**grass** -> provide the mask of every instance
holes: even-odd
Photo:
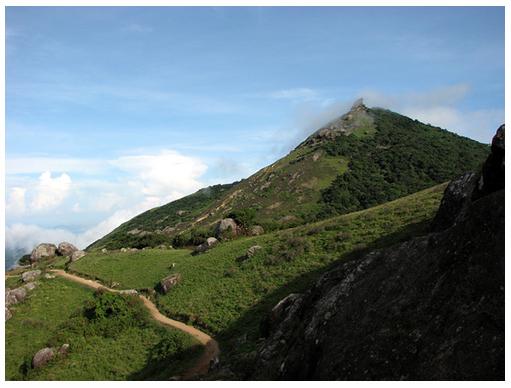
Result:
[[[256,328],[263,313],[281,298],[289,293],[303,290],[330,264],[336,260],[349,258],[355,252],[389,245],[424,231],[436,211],[445,185],[441,185],[404,198],[366,210],[287,230],[255,237],[243,238],[223,243],[202,255],[192,256],[185,250],[147,250],[143,252],[105,255],[91,254],[72,265],[72,270],[106,281],[115,281],[127,288],[153,287],[158,280],[173,271],[182,274],[182,282],[164,296],[159,296],[157,302],[161,311],[170,316],[182,319],[199,326],[216,336],[227,330],[248,311],[258,305],[265,304],[252,317],[252,330]],[[251,259],[243,262],[239,260],[249,247],[257,244],[264,248]],[[171,262],[176,264],[171,271],[168,266]]]
[[[83,308],[94,300],[92,290],[60,278],[41,280],[38,287],[30,293],[29,299],[13,307],[13,316],[6,324],[6,380],[117,380],[154,378],[168,378],[188,367],[200,350],[193,338],[179,331],[158,325],[142,317],[146,313],[137,297],[128,302],[131,324],[114,331],[116,335],[106,334],[106,328],[119,322],[119,318],[108,319],[99,326],[96,322],[85,319],[82,314]],[[34,369],[30,368],[32,356],[42,348],[48,346],[59,346],[63,343],[70,343],[70,351],[68,357],[58,357],[42,368]],[[163,339],[168,352],[161,354]],[[112,298],[123,298],[117,295]]]
[[[109,286],[114,282],[119,283],[118,289],[131,289],[154,288],[157,283],[164,277],[171,272],[170,267],[173,263],[188,259],[191,251],[183,249],[164,250],[158,249],[149,249],[144,251],[132,252],[114,252],[106,254],[98,252],[92,252],[83,258],[69,265],[69,270],[99,280],[104,284]]]

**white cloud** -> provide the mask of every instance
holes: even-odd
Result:
[[[67,241],[73,243],[77,243],[76,235],[64,229],[58,228],[43,228],[36,225],[18,223],[10,226],[6,226],[5,230],[6,250],[15,250],[22,249],[26,252],[30,252],[37,244],[44,242],[53,243],[57,244],[63,241]]]
[[[32,200],[30,206],[34,211],[41,211],[55,208],[68,196],[72,182],[70,176],[65,173],[62,174],[58,177],[52,178],[51,172],[47,171],[40,175],[38,184],[35,190],[35,196]]]
[[[163,150],[159,154],[151,155],[138,155],[121,157],[110,162],[115,166],[134,175],[135,179],[134,185],[140,185],[141,192],[147,197],[160,197],[170,200],[178,198],[201,188],[203,184],[197,179],[207,171],[207,165],[203,163],[200,159],[184,155],[172,150]]]
[[[358,96],[363,97],[367,106],[377,106],[390,109],[423,122],[443,128],[485,143],[489,143],[497,127],[504,122],[504,111],[500,109],[475,109],[471,110],[460,108],[459,104],[470,92],[470,86],[466,84],[456,84],[423,92],[388,94],[372,90],[362,91]]]
[[[21,187],[12,187],[9,191],[6,207],[6,212],[13,214],[20,214],[24,213],[26,209],[25,198],[26,193],[26,189]]]

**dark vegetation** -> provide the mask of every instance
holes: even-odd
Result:
[[[370,109],[375,118],[376,131],[374,135],[361,138],[354,135],[341,136],[322,146],[329,155],[346,156],[350,160],[347,172],[338,176],[327,189],[322,191],[322,200],[325,205],[321,216],[346,213],[366,208],[395,199],[451,179],[467,171],[475,171],[488,155],[489,147],[441,129],[430,126],[404,116],[383,109]]]

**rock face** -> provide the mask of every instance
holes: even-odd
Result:
[[[62,242],[58,245],[57,252],[62,256],[71,256],[73,253],[74,252],[78,250],[73,244],[66,242]]]
[[[181,281],[181,275],[179,274],[173,274],[169,276],[168,276],[160,281],[160,288],[163,294],[165,294],[169,292],[171,288],[172,288],[176,285]]]
[[[218,240],[217,239],[213,237],[209,237],[205,242],[197,246],[194,250],[194,254],[197,254],[202,253],[206,251],[215,246],[218,242]]]
[[[343,263],[324,274],[311,289],[302,295],[290,295],[273,309],[264,326],[267,338],[258,351],[251,379],[402,380],[489,380],[504,379],[504,198],[503,173],[504,159],[503,146],[504,130],[503,126],[497,134],[491,154],[483,167],[482,180],[466,175],[450,185],[436,219],[435,229],[429,234],[386,249],[372,252],[359,259]]]
[[[231,233],[233,237],[234,235],[235,237],[238,233],[238,227],[235,221],[231,218],[227,218],[220,220],[216,226],[215,231],[215,237],[218,239],[222,238],[227,233]]]
[[[20,287],[18,288],[10,290],[8,288],[5,293],[5,302],[6,306],[10,306],[14,304],[16,304],[22,301],[26,298],[27,294],[27,289],[24,287]]]
[[[54,244],[42,243],[44,244],[39,244],[32,252],[30,256],[30,261],[33,263],[39,261],[44,258],[47,258],[55,256],[57,248]]]
[[[22,273],[21,278],[22,276],[22,281],[26,283],[27,282],[31,282],[37,279],[41,274],[42,273],[41,270],[32,270],[34,271],[29,271]]]
[[[55,353],[53,349],[48,347],[40,350],[35,354],[32,360],[32,364],[33,368],[39,368],[47,364],[55,355]]]
[[[86,252],[80,250],[76,250],[78,251],[73,252],[70,259],[71,259],[71,262],[77,261],[78,260],[86,255]]]

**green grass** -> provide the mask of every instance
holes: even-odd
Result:
[[[397,242],[424,231],[436,211],[445,185],[441,185],[416,194],[370,209],[287,230],[255,237],[243,238],[223,243],[202,255],[192,256],[189,251],[181,250],[162,251],[156,250],[147,250],[143,252],[106,255],[90,254],[71,266],[73,270],[106,281],[115,281],[127,288],[154,287],[155,283],[168,273],[177,272],[182,275],[182,282],[166,295],[158,297],[159,308],[168,315],[186,320],[216,335],[226,331],[249,310],[256,308],[256,312],[252,319],[251,328],[255,329],[263,313],[281,298],[291,292],[303,290],[330,264],[336,260],[349,258],[357,251],[384,246]],[[249,247],[256,244],[261,245],[264,249],[250,260],[240,263],[236,259],[243,255]],[[168,267],[170,263],[176,264],[172,271]]]
[[[21,279],[21,276],[17,276],[15,277],[6,277],[5,280],[5,288],[12,288],[10,289],[16,288],[22,285],[23,283]]]
[[[108,318],[103,321],[90,321],[83,316],[84,307],[95,301],[92,290],[60,278],[50,280],[43,280],[35,290],[31,292],[28,299],[13,308],[13,316],[6,324],[6,380],[117,380],[159,378],[166,379],[188,367],[201,350],[193,338],[179,331],[160,326],[149,320],[148,315],[138,298],[133,297],[124,304],[130,307],[123,317]],[[68,357],[57,357],[47,365],[39,369],[30,368],[32,356],[40,349],[47,346],[58,346],[63,343],[70,343],[70,351]],[[127,325],[116,327],[126,315],[129,319]],[[124,297],[111,295],[114,300]]]
[[[173,271],[169,268],[174,263],[179,262],[190,257],[190,250],[180,249],[166,250],[151,249],[136,252],[115,252],[104,254],[97,252],[92,252],[83,258],[69,265],[69,270],[99,280],[104,284],[110,286],[113,281],[119,283],[118,289],[130,289],[153,288],[164,277]]]

